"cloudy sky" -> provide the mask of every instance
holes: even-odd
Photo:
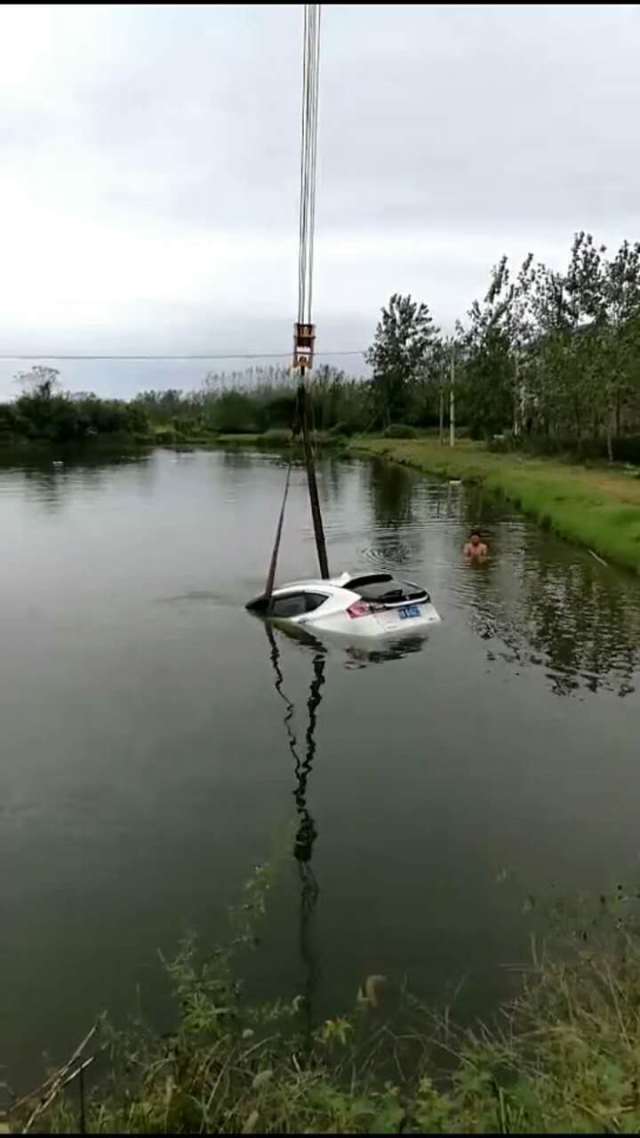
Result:
[[[288,351],[295,312],[302,6],[4,6],[0,8],[0,353]],[[636,6],[326,6],[322,18],[315,308],[319,350],[359,350],[370,342],[380,307],[392,291],[410,292],[429,303],[437,322],[447,329],[485,289],[489,268],[504,252],[518,260],[530,249],[550,263],[562,264],[574,230],[585,227],[607,243],[640,238],[640,8]],[[184,383],[185,369],[60,365],[71,386],[123,393],[152,383]],[[17,364],[0,364],[0,395],[9,392]],[[200,379],[202,364],[188,373]]]

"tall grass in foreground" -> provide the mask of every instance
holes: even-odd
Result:
[[[580,908],[552,950],[534,954],[517,999],[500,1009],[497,1026],[455,1029],[448,1016],[437,1018],[405,994],[399,1030],[385,1012],[365,1000],[351,1014],[310,1026],[302,997],[258,1007],[246,1007],[237,973],[237,951],[255,943],[255,923],[263,915],[270,882],[269,868],[260,868],[247,886],[245,900],[234,916],[235,935],[229,945],[201,959],[191,939],[167,967],[177,1006],[175,1032],[166,1038],[139,1022],[118,1033],[104,1017],[99,1026],[101,1079],[82,1105],[82,1129],[99,1133],[249,1133],[594,1132],[636,1132],[640,1127],[640,944],[636,922],[628,913],[635,902],[621,891]],[[10,1115],[11,1129],[55,1132],[79,1132],[81,1115],[77,1087],[71,1087],[40,1114],[37,1095]]]

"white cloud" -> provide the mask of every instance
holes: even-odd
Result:
[[[301,6],[7,6],[0,8],[0,231],[2,332],[0,350],[167,351],[288,348],[295,305]],[[323,11],[322,40],[316,306],[320,342],[327,347],[359,347],[372,334],[380,306],[392,291],[409,291],[428,301],[438,322],[448,326],[485,287],[489,268],[505,251],[517,259],[530,250],[560,265],[576,228],[590,228],[605,242],[637,237],[640,226],[640,159],[634,145],[640,82],[637,66],[640,25],[636,6],[369,6],[335,5]]]

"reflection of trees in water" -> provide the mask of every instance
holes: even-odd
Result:
[[[496,558],[477,572],[470,569],[469,588],[473,595],[474,611],[473,624],[484,640],[500,639],[508,651],[497,653],[509,664],[544,666],[553,691],[560,695],[568,695],[583,687],[595,693],[600,688],[617,691],[622,697],[634,690],[632,680],[639,663],[640,599],[619,579],[585,560],[573,561],[546,557],[544,537],[538,532],[524,530],[518,535],[522,546],[520,557],[514,551],[501,567]]]
[[[24,483],[27,498],[45,504],[48,512],[56,512],[61,509],[69,491],[68,478],[61,470],[53,469],[49,465],[49,468],[28,469],[23,471]]]
[[[414,507],[414,495],[417,475],[397,464],[389,464],[379,460],[372,460],[368,465],[370,499],[376,528],[375,549],[371,551],[376,560],[397,564],[417,560],[421,555],[424,535],[422,526],[417,523]]]
[[[122,467],[134,467],[138,482],[147,484],[153,477],[153,467],[146,454],[137,454],[94,457],[67,455],[64,460],[54,466],[51,459],[23,467],[21,471],[27,496],[46,505],[48,511],[55,511],[61,508],[71,492],[101,490],[114,469]]]
[[[156,463],[148,460],[150,456],[134,460],[132,464],[128,460],[124,460],[124,465],[133,465],[133,471],[138,489],[143,489],[148,493],[152,492],[157,476],[158,468]]]
[[[242,436],[239,436],[239,443],[235,445],[231,443],[214,449],[213,453],[223,466],[229,469],[250,470],[255,474],[259,466],[278,468],[286,469],[290,461],[294,467],[305,468],[301,450],[292,452],[286,447],[274,447],[248,446],[242,442]]]
[[[308,723],[305,735],[304,758],[300,756],[297,739],[293,726],[295,708],[283,688],[284,679],[280,665],[280,654],[275,635],[268,621],[264,623],[270,648],[270,657],[275,675],[275,687],[286,708],[283,720],[291,753],[293,757],[296,786],[294,792],[298,821],[293,852],[297,863],[300,886],[299,948],[305,969],[304,1000],[305,1024],[308,1046],[311,1041],[313,999],[317,985],[318,971],[313,949],[312,934],[312,921],[319,893],[319,889],[311,864],[314,844],[317,837],[317,828],[307,805],[307,787],[316,751],[315,735],[317,723],[317,713],[322,697],[322,688],[325,682],[325,651],[317,644],[312,659],[313,674],[307,701]]]
[[[347,464],[344,458],[339,459],[332,455],[328,455],[323,459],[321,469],[321,486],[324,503],[330,506],[340,506],[343,500],[345,468]]]
[[[414,514],[412,506],[415,483],[415,475],[400,465],[373,459],[368,466],[370,477],[369,482],[373,512],[377,524],[383,528],[413,524]]]
[[[536,579],[528,575],[524,582],[525,604],[533,624],[532,643],[535,650],[546,652],[550,676],[560,694],[567,694],[567,688],[579,687],[581,682],[594,693],[601,686],[613,688],[614,684],[608,677],[615,676],[615,685],[621,695],[627,694],[638,660],[638,612],[630,609],[629,600],[616,582],[604,579],[597,568],[582,564],[561,566],[538,560]]]
[[[233,470],[242,470],[255,467],[256,463],[256,458],[255,451],[240,446],[234,447],[235,446],[224,447],[217,451],[221,458],[223,467]],[[284,461],[280,455],[275,456],[267,452],[264,456],[272,461],[273,465],[281,465]]]
[[[27,496],[46,505],[49,511],[57,511],[63,506],[68,495],[80,489],[100,490],[105,483],[106,469],[114,463],[102,463],[99,467],[82,463],[66,463],[55,467],[49,462],[38,467],[31,467],[23,471],[24,482]]]
[[[465,528],[470,532],[475,526],[490,528],[503,520],[505,509],[505,503],[496,495],[488,495],[478,484],[467,484],[462,499],[462,519],[465,524]]]

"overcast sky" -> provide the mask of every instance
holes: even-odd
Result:
[[[302,25],[302,6],[6,6],[0,7],[0,352],[160,352],[288,351],[295,308]],[[640,238],[640,7],[629,6],[324,6],[322,14],[315,305],[319,349],[363,349],[371,340],[380,307],[394,290],[428,301],[437,323],[448,329],[486,287],[489,268],[504,252],[518,260],[530,249],[550,263],[562,264],[574,231],[585,227],[607,243]],[[101,370],[98,389],[129,390],[149,384],[150,372],[130,367]],[[90,387],[97,372],[73,370],[73,387]],[[16,365],[1,365],[0,394],[8,392]],[[153,373],[171,384],[176,369]]]

